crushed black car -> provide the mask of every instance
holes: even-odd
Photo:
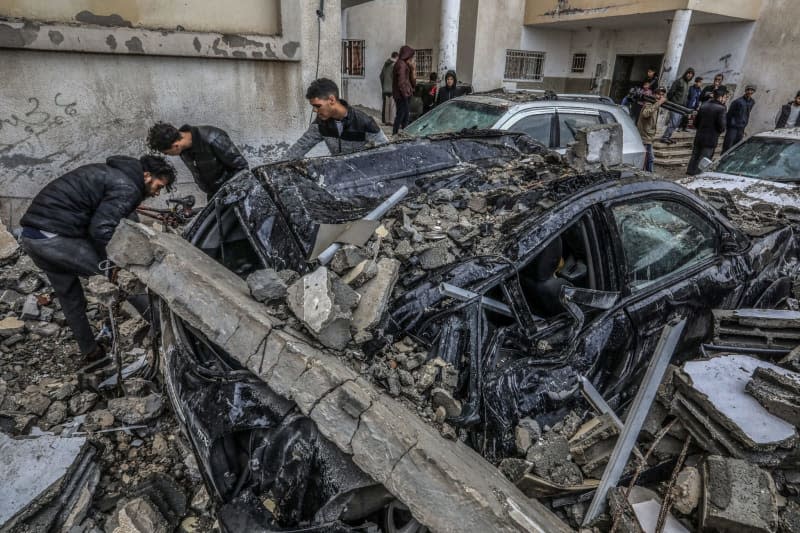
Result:
[[[401,186],[410,189],[404,199],[381,219],[384,231],[368,240],[366,261],[389,258],[400,263],[397,280],[377,323],[349,340],[339,354],[365,377],[430,414],[425,402],[432,384],[447,389],[460,408],[445,419],[469,445],[494,464],[513,453],[515,425],[528,416],[545,425],[556,423],[580,402],[579,382],[586,377],[616,411],[629,404],[664,324],[674,317],[686,317],[689,323],[676,357],[691,354],[712,333],[712,309],[775,308],[796,296],[800,243],[796,228],[788,226],[756,239],[744,234],[710,206],[681,186],[622,168],[580,172],[567,166],[560,157],[522,135],[475,132],[405,141],[347,155],[262,166],[227,183],[185,233],[188,240],[243,278],[264,268],[304,275],[316,270],[319,262],[308,260],[322,238],[321,225],[344,225],[363,218]],[[173,313],[162,313],[165,378],[170,398],[203,467],[204,475],[220,507],[220,525],[228,531],[398,530],[398,523],[421,529],[384,488],[364,474],[284,398]],[[397,362],[400,343],[420,362],[398,387],[389,360]],[[434,373],[422,388],[419,368],[434,368]]]

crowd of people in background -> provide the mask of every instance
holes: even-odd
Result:
[[[724,75],[720,73],[714,76],[713,83],[703,86],[703,77],[695,76],[694,68],[687,68],[679,78],[674,81],[668,89],[657,86],[658,80],[654,69],[648,69],[647,76],[639,86],[633,88],[621,103],[627,106],[642,138],[646,153],[644,169],[652,172],[654,161],[653,144],[656,140],[656,128],[659,110],[665,102],[671,102],[666,128],[658,141],[665,144],[674,144],[672,137],[676,131],[688,131],[689,126],[696,130],[693,142],[692,154],[687,169],[687,174],[696,176],[700,171],[698,166],[703,157],[712,158],[720,137],[724,134],[722,153],[726,152],[742,140],[755,102],[753,97],[757,89],[755,85],[747,84],[743,95],[736,99],[728,107],[729,92],[724,83]],[[792,101],[782,106],[776,119],[776,128],[800,126],[800,91]]]

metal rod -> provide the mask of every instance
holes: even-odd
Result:
[[[582,392],[587,401],[591,404],[593,408],[602,414],[608,414],[612,419],[615,424],[620,430],[624,428],[622,421],[619,418],[605,401],[590,381],[584,376],[579,376],[582,388]]]
[[[604,511],[607,501],[607,494],[612,487],[616,486],[624,470],[627,461],[635,444],[647,414],[686,325],[686,318],[671,320],[664,328],[646,372],[630,410],[623,429],[618,438],[615,446],[594,497],[584,517],[583,526],[587,526]]]
[[[454,285],[446,283],[441,283],[439,287],[441,294],[460,301],[468,301],[473,299],[480,298],[481,305],[487,309],[510,317],[514,316],[511,308],[507,305],[495,299],[484,296],[481,296],[477,293],[463,289]]]
[[[377,221],[382,217],[408,194],[409,190],[407,186],[403,186],[363,218],[363,220],[372,221]],[[333,243],[322,252],[317,258],[321,265],[325,265],[331,261],[334,255],[341,247],[342,243]]]

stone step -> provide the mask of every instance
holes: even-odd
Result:
[[[691,156],[692,151],[691,146],[685,149],[673,150],[666,150],[662,148],[656,147],[654,144],[654,154],[656,158],[681,158],[685,157],[687,158]]]
[[[681,159],[664,159],[654,158],[654,164],[658,166],[671,167],[684,167],[688,165],[689,157]]]

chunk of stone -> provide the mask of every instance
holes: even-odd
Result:
[[[355,287],[359,287],[377,275],[378,270],[376,261],[372,260],[363,260],[351,269],[342,277],[342,281],[347,284]]]
[[[367,259],[365,252],[360,248],[353,245],[344,245],[338,250],[337,250],[332,259],[330,265],[331,270],[341,275],[346,271],[353,268],[361,262]]]
[[[582,475],[579,467],[569,460],[569,443],[565,437],[550,431],[531,446],[525,458],[533,464],[533,472],[537,475],[558,484],[567,486],[580,484],[582,480]]]
[[[0,292],[0,306],[7,308],[14,311],[21,308],[22,303],[25,301],[25,296],[18,292],[11,289],[7,289]]]
[[[702,494],[701,479],[699,470],[695,467],[691,466],[686,466],[678,475],[671,491],[671,500],[674,508],[677,512],[688,516],[698,505]]]
[[[154,235],[155,231],[135,222],[123,219],[115,231],[106,249],[108,256],[112,258],[117,266],[124,267],[135,265],[144,266],[150,265],[155,258],[152,246],[148,237]]]
[[[100,409],[102,410],[97,410],[87,413],[84,423],[85,428],[89,431],[93,431],[110,428],[114,424],[115,420],[114,415],[106,409]]]
[[[430,388],[434,384],[436,376],[439,370],[437,366],[432,362],[430,361],[423,365],[419,372],[419,376],[416,381],[416,387],[418,391],[423,392]]]
[[[115,419],[129,425],[140,424],[149,421],[158,416],[163,411],[163,400],[160,394],[154,393],[144,397],[129,397],[115,398],[108,401],[107,409],[113,415]]]
[[[168,533],[171,529],[168,523],[156,506],[144,497],[137,497],[125,503],[117,512],[116,517],[117,526],[111,530],[111,533]]]
[[[429,248],[420,253],[418,257],[420,267],[425,270],[431,270],[436,269],[451,263],[454,261],[454,257],[448,250],[447,240],[444,239],[439,241]]]
[[[55,400],[59,401],[63,401],[67,400],[75,393],[76,387],[74,383],[68,382],[59,386],[55,391],[51,393],[51,397]]]
[[[167,453],[169,449],[168,443],[161,433],[157,433],[154,437],[151,446],[153,453],[159,455],[163,455]]]
[[[532,443],[536,442],[541,438],[542,432],[541,428],[538,422],[532,418],[526,417],[521,419],[520,419],[517,425],[522,428],[526,429],[529,433]]]
[[[131,295],[145,292],[144,291],[144,286],[133,273],[124,269],[120,269],[117,274],[115,281],[117,285],[123,293]]]
[[[275,270],[271,269],[258,270],[249,275],[246,280],[251,294],[257,301],[266,303],[285,298],[287,291],[287,284]]]
[[[38,319],[40,314],[38,302],[36,296],[33,294],[29,294],[25,299],[22,308],[20,318],[22,320],[33,320]]]
[[[771,368],[757,367],[753,373],[752,379],[747,383],[745,390],[752,396],[769,412],[791,423],[796,427],[800,426],[800,374],[792,372],[780,373]]]
[[[533,465],[532,463],[526,460],[517,458],[504,458],[499,465],[499,469],[503,475],[513,483],[518,481],[527,473],[532,469]]]
[[[344,284],[339,281],[326,267],[322,266],[313,272],[304,276],[289,287],[287,293],[287,302],[290,309],[314,336],[325,346],[340,350],[344,348],[351,339],[350,325],[352,316],[349,308],[340,306],[342,303],[349,304],[354,300],[343,293]]]
[[[123,339],[135,339],[137,335],[143,332],[149,325],[142,317],[132,317],[121,323],[118,328],[119,337]]]
[[[32,389],[32,387],[28,387],[25,392],[18,394],[16,400],[24,412],[38,416],[44,415],[51,403],[50,398],[37,389]]]
[[[0,321],[0,337],[6,338],[15,335],[20,334],[24,331],[25,327],[25,323],[21,320],[14,317],[7,317]]]
[[[19,249],[19,244],[13,236],[7,229],[1,220],[0,222],[0,263],[3,263],[12,259],[15,257]]]
[[[201,513],[205,511],[209,508],[210,504],[210,497],[204,485],[194,494],[190,504],[191,509]]]
[[[75,415],[80,415],[85,413],[92,409],[98,400],[98,396],[95,392],[85,391],[69,399],[68,405],[70,414]]]
[[[587,126],[579,128],[575,134],[575,141],[569,145],[566,156],[570,164],[578,170],[587,170],[618,165],[622,163],[622,145],[623,141],[622,128],[618,123]]]
[[[461,412],[461,403],[452,396],[447,390],[438,387],[431,390],[430,396],[432,408],[436,409],[440,406],[444,408],[448,417],[457,417]]]
[[[414,254],[414,249],[410,243],[407,239],[401,239],[397,244],[394,249],[395,256],[402,260],[406,260]]]
[[[49,407],[45,414],[44,418],[47,423],[51,427],[62,423],[67,418],[67,407],[65,403],[60,401],[54,401]]]
[[[520,455],[525,456],[532,445],[534,441],[530,431],[523,426],[517,425],[515,428],[515,446],[518,454]]]
[[[701,524],[703,529],[727,531],[746,531],[756,533],[766,533],[777,530],[778,514],[775,484],[770,474],[757,466],[742,460],[716,456],[708,456],[703,464],[702,473],[704,491],[701,512]]]
[[[36,322],[29,325],[29,331],[33,334],[35,334],[46,338],[56,336],[61,331],[61,327],[54,323],[44,322]]]
[[[119,288],[101,275],[96,275],[89,278],[86,286],[87,292],[97,300],[102,306],[110,307],[116,302],[119,296]]]
[[[800,531],[800,504],[790,500],[780,513],[780,533],[795,533]]]
[[[364,284],[358,291],[360,298],[358,306],[353,313],[353,325],[355,342],[364,342],[373,338],[372,330],[380,321],[388,305],[394,286],[398,279],[400,263],[396,259],[381,258],[378,263],[376,276]]]

